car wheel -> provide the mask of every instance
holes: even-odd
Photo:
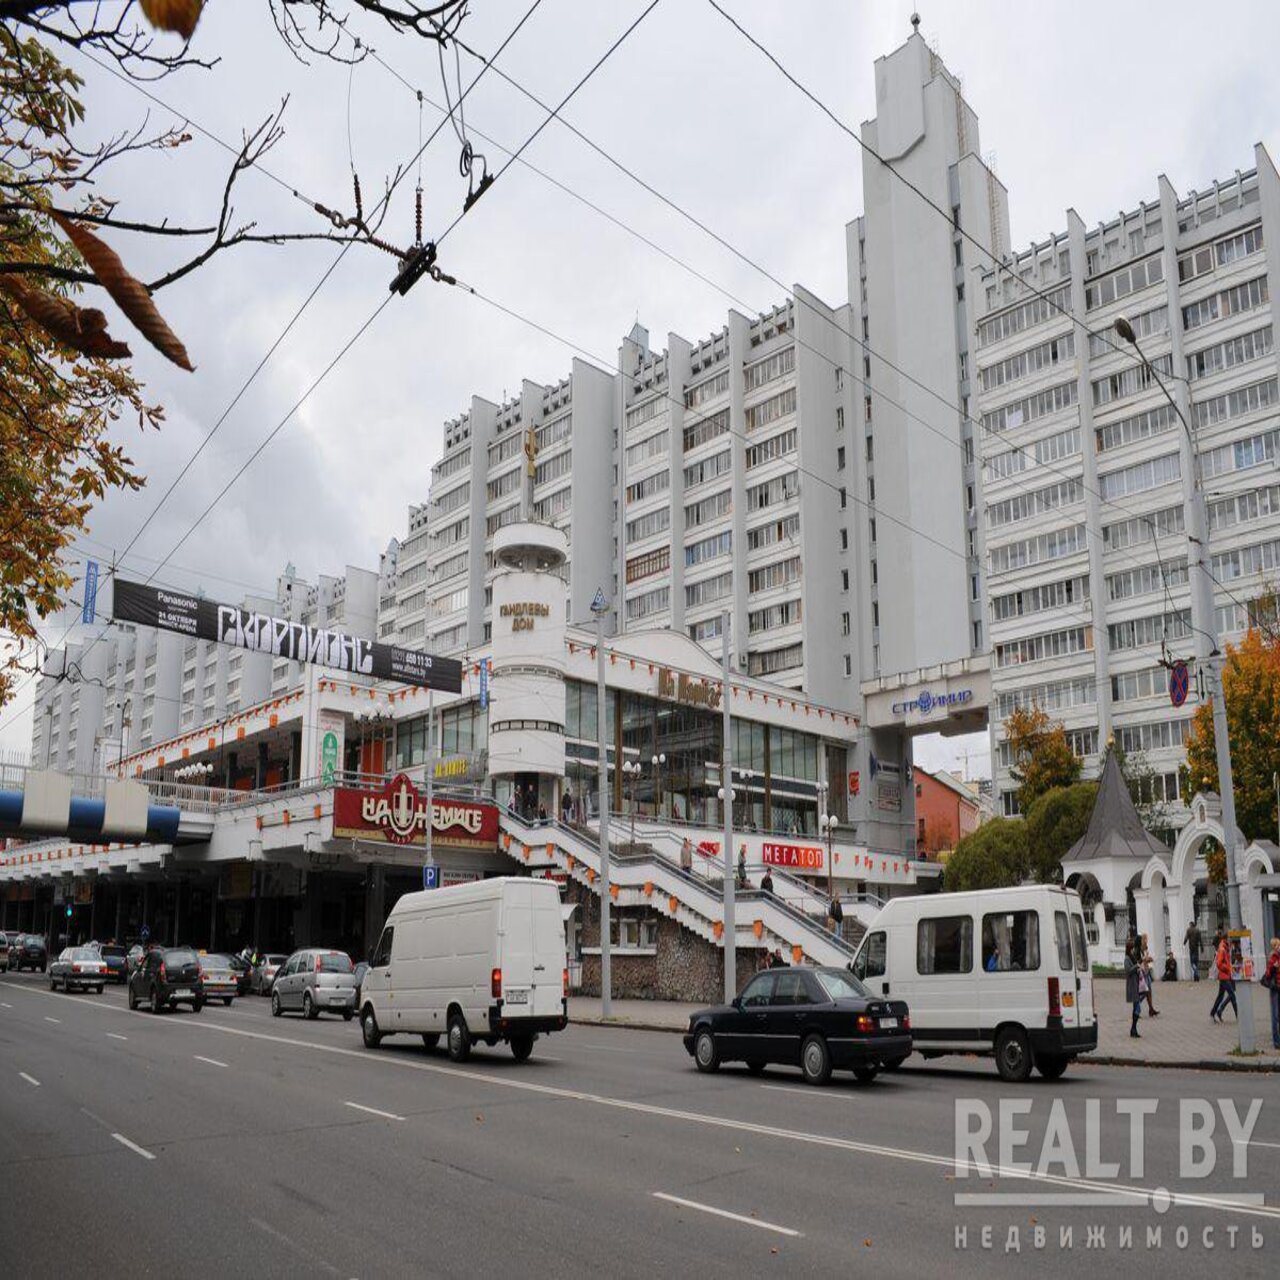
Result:
[[[271,997],[271,1013],[273,1017],[280,1017],[282,1014],[282,1007],[278,993],[273,991]]]
[[[449,1058],[456,1063],[465,1062],[470,1055],[471,1047],[471,1038],[464,1019],[460,1014],[454,1014],[449,1021],[447,1031],[447,1045]]]
[[[102,995],[105,988],[105,984],[98,984],[95,989],[97,994]]]
[[[1023,1082],[1029,1077],[1032,1067],[1032,1057],[1025,1032],[1019,1027],[1005,1027],[997,1035],[995,1041],[995,1055],[998,1072],[1001,1078],[1007,1082]]]
[[[853,1074],[858,1083],[863,1084],[870,1084],[876,1077],[878,1073],[876,1068],[872,1066],[860,1066],[853,1069]]]
[[[49,987],[50,991],[56,991],[57,987],[56,980],[54,976],[50,975],[49,980]]]
[[[316,1005],[310,991],[305,991],[303,1001],[303,1011],[304,1017],[308,1020],[315,1020],[319,1014],[319,1010]]]
[[[803,1041],[801,1052],[801,1061],[803,1076],[807,1084],[824,1085],[829,1080],[831,1072],[831,1063],[830,1054],[825,1038],[817,1033],[812,1033]]]
[[[515,1062],[524,1062],[531,1056],[535,1038],[532,1034],[527,1033],[510,1037],[510,1046]]]
[[[229,1007],[232,1003],[232,997],[223,997],[222,1000],[224,1007]]]
[[[197,999],[192,1002],[192,1009],[194,1013],[199,1013],[203,1008],[206,1000],[202,999]]]
[[[350,1022],[354,1015],[354,1011],[350,1009],[344,1009],[342,1012],[343,1021]]]
[[[139,1003],[135,992],[131,984],[127,988],[127,1006],[130,1011],[136,1011]]]
[[[150,1004],[152,1014],[160,1014],[163,1009],[163,1003],[160,996],[159,988],[153,985],[151,989]]]
[[[720,1055],[712,1032],[709,1027],[701,1027],[695,1036],[694,1051],[695,1064],[698,1070],[705,1073],[711,1073],[717,1071],[720,1065]]]
[[[899,1057],[886,1061],[883,1065],[883,1070],[888,1071],[897,1071],[902,1065],[906,1061],[906,1057]]]
[[[1047,1080],[1058,1080],[1066,1070],[1070,1060],[1067,1055],[1041,1055],[1036,1058],[1035,1065],[1041,1076]]]
[[[748,1061],[746,1064],[747,1071],[753,1075],[759,1075],[764,1071],[766,1063],[759,1061]]]
[[[366,1048],[375,1049],[379,1047],[382,1038],[373,1009],[367,1005],[361,1015],[361,1025],[363,1041]]]
[[[437,1048],[440,1038],[439,1033],[423,1033],[421,1038],[425,1049],[429,1051],[433,1051]]]

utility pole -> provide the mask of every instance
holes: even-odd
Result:
[[[608,779],[606,747],[607,714],[604,636],[604,619],[609,605],[600,587],[590,607],[596,621],[598,788],[600,880],[600,943],[602,1016],[608,1018],[611,1014],[610,877],[608,820],[609,814]]]
[[[434,720],[434,690],[428,689],[428,713],[426,767],[426,794],[427,816],[426,839],[426,862],[428,866],[434,865],[433,846],[434,816],[435,725]],[[384,773],[388,772],[384,759]]]
[[[723,743],[721,772],[724,796],[722,811],[724,824],[723,926],[725,1002],[732,1002],[737,992],[736,963],[736,931],[733,836],[732,727],[730,683],[731,613],[727,610],[722,613],[722,662],[723,684],[722,693]]]
[[[1234,787],[1222,673],[1222,656],[1217,635],[1216,614],[1208,556],[1208,521],[1201,474],[1198,440],[1175,397],[1140,348],[1134,328],[1123,315],[1114,321],[1117,334],[1134,347],[1144,367],[1160,388],[1181,423],[1190,445],[1192,468],[1191,531],[1189,560],[1193,575],[1193,603],[1198,596],[1201,602],[1201,628],[1210,650],[1204,662],[1208,678],[1208,695],[1211,700],[1226,858],[1229,923],[1232,930],[1243,929],[1240,886],[1243,851],[1239,845],[1234,796]],[[1243,1055],[1257,1052],[1252,1009],[1252,980],[1244,980],[1238,989],[1238,1048]]]

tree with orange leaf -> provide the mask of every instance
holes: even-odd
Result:
[[[1238,827],[1248,839],[1275,839],[1277,831],[1276,797],[1273,779],[1280,766],[1280,639],[1275,632],[1251,626],[1238,646],[1228,645],[1223,677]],[[1211,703],[1205,702],[1196,709],[1187,746],[1184,794],[1219,790],[1216,749]]]

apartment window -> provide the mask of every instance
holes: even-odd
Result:
[[[668,450],[668,433],[665,428],[627,447],[625,454],[625,463],[628,471],[652,459],[665,456]]]
[[[785,539],[793,541],[799,529],[799,514],[792,514],[782,519],[754,527],[747,531],[748,551],[754,551],[772,545]]]
[[[974,650],[981,650],[983,646],[982,633],[982,623],[979,619],[972,622],[973,640],[973,646]]]
[[[1275,404],[1278,398],[1277,378],[1272,378],[1210,399],[1196,402],[1193,406],[1198,426],[1205,427],[1255,412]]]
[[[651,398],[642,404],[629,409],[626,414],[625,424],[628,431],[650,420],[661,410],[665,407],[665,396],[658,395]]]
[[[837,406],[836,411],[836,428],[837,432],[842,431],[845,425],[843,406]]]
[[[727,392],[729,388],[729,371],[726,369],[709,379],[691,388],[685,392],[685,404],[687,408],[695,408],[708,400]]]
[[[971,601],[978,601],[980,592],[979,589],[980,580],[978,575],[972,574],[970,578],[971,592]]]
[[[519,505],[514,505],[488,518],[486,522],[486,535],[491,536],[500,529],[519,520]]]
[[[1185,528],[1185,509],[1179,504],[1145,515],[1103,526],[1102,530],[1104,550],[1115,551],[1131,545],[1142,544],[1170,534],[1183,532]]]
[[[797,430],[792,428],[750,447],[745,451],[745,464],[747,470],[751,470],[768,462],[795,452],[797,445]]]
[[[841,590],[847,592],[849,589],[849,585],[850,577],[848,569],[841,569],[840,573],[841,583]]]
[[[840,497],[840,506],[842,510],[847,508],[847,489],[843,486],[841,486],[839,491]]]
[[[730,490],[725,490],[685,507],[685,525],[687,529],[695,528],[727,514],[732,510],[732,494]]]
[[[844,670],[844,675],[847,679],[852,676],[852,660],[850,655],[845,654],[843,658]]]
[[[693,608],[723,599],[732,594],[733,588],[733,576],[731,571],[685,586],[686,607]]]
[[[671,511],[670,507],[662,507],[628,522],[626,526],[626,537],[628,544],[665,531],[670,527]]]
[[[962,242],[958,239],[953,242],[954,264],[957,268],[962,266]]]
[[[848,551],[848,533],[847,529],[843,528],[840,531],[840,547],[842,551]]]
[[[1063,286],[1046,295],[1038,296],[1019,305],[982,321],[977,330],[978,347],[986,346],[1043,323],[1053,316],[1065,314],[1070,308],[1070,290],[1068,286]]]
[[[974,486],[970,484],[966,488],[966,507],[969,512],[973,512],[975,504]]]
[[[878,565],[877,561],[873,559],[870,564],[871,574],[871,581],[873,585],[878,584]]]
[[[723,409],[690,425],[685,426],[683,432],[683,451],[688,452],[730,431],[730,415],[728,409]]]
[[[1096,452],[1102,452],[1158,435],[1177,426],[1177,419],[1173,406],[1162,404],[1150,410],[1095,428]]]
[[[982,415],[982,427],[989,432],[1001,432],[1018,428],[1076,404],[1078,399],[1078,385],[1073,379],[998,408]],[[1166,355],[1163,359],[1168,363],[1170,358]],[[1095,390],[1095,404],[1099,403]]]
[[[1048,369],[1052,369],[1074,358],[1075,352],[1075,342],[1074,333],[1070,331],[1064,335],[1053,338],[989,366],[979,369],[979,381],[984,391],[990,391]],[[961,378],[967,376],[967,364],[962,363]],[[967,358],[962,355],[962,362]]]
[[[876,519],[874,516],[870,518],[869,525],[870,541],[874,544],[877,540],[877,524]]]
[[[1216,266],[1221,267],[1257,252],[1264,246],[1262,225],[1258,224],[1241,232],[1193,250],[1179,257],[1178,262],[1179,279],[1184,282],[1209,272]]]
[[[516,491],[520,486],[523,472],[520,468],[516,468],[487,483],[486,490],[487,501],[491,502]],[[439,505],[441,512],[453,509],[466,501],[468,496],[465,486],[452,492],[442,499]],[[462,494],[462,502],[454,501],[457,494]]]
[[[796,404],[796,389],[791,387],[745,410],[746,427],[749,432],[756,430],[782,417],[795,412]]]
[[[961,283],[956,286],[956,296],[957,302],[963,302],[965,297],[965,287],[963,283]]]
[[[1070,608],[1077,606],[1088,597],[1088,574],[1053,582],[1040,584],[994,597],[991,601],[992,619],[999,621],[1032,615],[1053,609]],[[975,575],[973,581],[975,592],[979,582]]]
[[[799,477],[797,473],[791,472],[747,489],[746,495],[748,512],[753,512],[797,496],[799,492]]]
[[[1093,630],[1091,626],[1079,626],[1022,638],[995,645],[996,666],[1000,668],[1063,657],[1093,650]]]
[[[1092,310],[1128,296],[1163,280],[1163,258],[1157,254],[1087,284],[1085,290],[1086,310]]]
[[[1093,404],[1096,408],[1136,394],[1156,385],[1156,374],[1172,374],[1172,356],[1167,353],[1151,360],[1149,365],[1132,365],[1092,382],[1092,392]]]
[[[873,627],[879,627],[879,606],[878,601],[872,601],[872,623]]]
[[[834,369],[835,383],[835,388],[837,392],[843,390],[844,380],[844,370],[840,366]]]
[[[1114,499],[1147,491],[1181,479],[1179,454],[1173,453],[1157,458],[1147,460],[1119,470],[1099,475],[1099,494],[1103,501],[1110,501]]]
[[[1128,318],[1137,338],[1142,339],[1166,333],[1169,328],[1169,314],[1165,304]],[[1089,333],[1089,353],[1091,357],[1100,357],[1125,351],[1121,341],[1108,326],[1099,333]]]
[[[841,635],[848,636],[851,632],[851,615],[847,610],[841,613]]]
[[[744,373],[744,387],[747,392],[757,389],[793,371],[795,367],[795,347],[789,347],[745,368]]]
[[[758,569],[751,570],[748,575],[748,593],[753,594],[789,585],[801,579],[801,558],[797,556],[786,560],[776,562]],[[847,579],[847,569],[844,573]]]
[[[868,497],[870,502],[874,503],[876,495],[875,484],[875,480],[873,476],[868,478]]]
[[[959,230],[961,226],[961,212],[959,204],[952,206],[952,218],[954,229]]]
[[[685,549],[685,566],[692,566],[703,563],[731,554],[732,544],[732,532],[727,530],[689,545]]]
[[[661,470],[627,486],[626,493],[626,501],[629,505],[670,489],[670,474],[668,470]]]
[[[748,660],[748,671],[751,676],[766,676],[803,665],[803,643],[797,643],[780,649],[750,654]]]
[[[748,617],[748,632],[754,634],[774,630],[800,622],[802,615],[802,607],[800,599],[794,599],[749,612]]]
[[[665,612],[669,609],[670,597],[670,586],[663,586],[627,600],[626,605],[626,615],[629,622]]]
[[[1268,301],[1268,283],[1266,275],[1252,280],[1185,306],[1182,311],[1184,329],[1189,331],[1211,322],[1255,309]]]
[[[626,580],[628,584],[656,574],[667,571],[670,567],[670,546],[663,546],[654,550],[632,558],[626,564]]]
[[[731,468],[731,450],[727,449],[685,467],[684,472],[684,484],[687,489],[714,479],[729,472]]]
[[[1188,380],[1196,380],[1261,358],[1273,350],[1273,333],[1271,325],[1241,335],[1191,354],[1186,357]]]
[[[997,573],[1022,568],[1063,557],[1086,549],[1085,525],[1078,524],[1058,530],[995,547],[990,549],[990,572]],[[973,531],[969,530],[971,541]]]

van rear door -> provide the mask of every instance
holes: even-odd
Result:
[[[530,883],[508,886],[503,899],[502,946],[501,954],[503,1011],[507,1018],[555,1016],[562,1012],[565,943],[558,891],[552,883]]]
[[[1087,1027],[1096,1022],[1093,993],[1092,974],[1087,945],[1087,937],[1083,915],[1080,910],[1072,908],[1071,917],[1071,926],[1076,975],[1076,1004],[1078,1011],[1078,1026]]]
[[[1059,1000],[1064,1030],[1080,1025],[1076,967],[1071,936],[1070,905],[1067,895],[1055,892],[1052,896],[1052,935],[1053,945],[1050,957],[1050,976],[1056,976],[1059,986]]]

